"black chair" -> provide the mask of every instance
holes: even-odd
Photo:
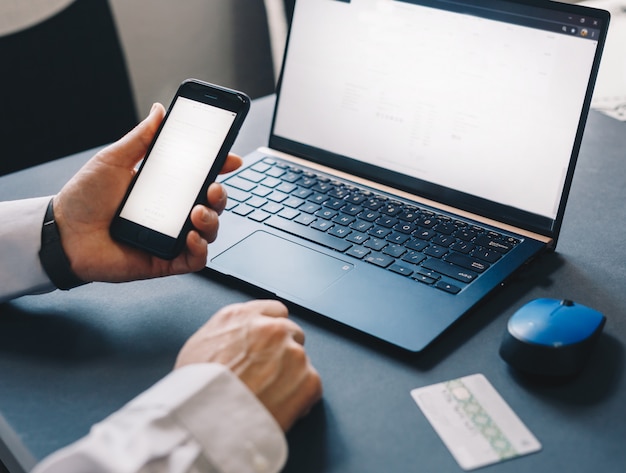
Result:
[[[0,77],[0,175],[15,171],[113,141],[131,129],[137,122],[137,114],[123,52],[109,4],[106,0],[76,0],[63,11],[35,26],[0,38],[0,59],[2,66]]]
[[[285,10],[286,17],[288,25],[290,24],[293,16],[293,12],[295,7],[295,1],[297,0],[284,0]]]

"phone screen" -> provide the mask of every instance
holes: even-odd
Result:
[[[180,232],[212,166],[237,115],[235,112],[179,96],[173,105],[156,141],[145,160],[133,188],[120,212],[121,217],[166,235],[176,238]]]

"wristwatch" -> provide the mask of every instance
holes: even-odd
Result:
[[[56,287],[63,290],[68,290],[88,283],[82,280],[72,271],[70,263],[61,243],[61,237],[55,219],[53,205],[53,199],[51,199],[47,208],[43,223],[41,237],[41,248],[39,252],[39,257],[42,265],[47,275]]]

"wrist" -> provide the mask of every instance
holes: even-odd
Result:
[[[59,289],[66,290],[86,284],[87,282],[78,277],[71,268],[71,264],[62,245],[61,236],[55,218],[53,204],[53,199],[51,199],[48,205],[44,219],[41,236],[41,248],[39,252],[39,257],[42,265],[46,273],[54,285]]]

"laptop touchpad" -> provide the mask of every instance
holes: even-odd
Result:
[[[352,270],[354,266],[349,263],[290,241],[262,231],[257,231],[219,255],[210,261],[221,271],[273,292],[278,296],[289,295],[304,299],[308,299],[318,296],[328,287]]]

